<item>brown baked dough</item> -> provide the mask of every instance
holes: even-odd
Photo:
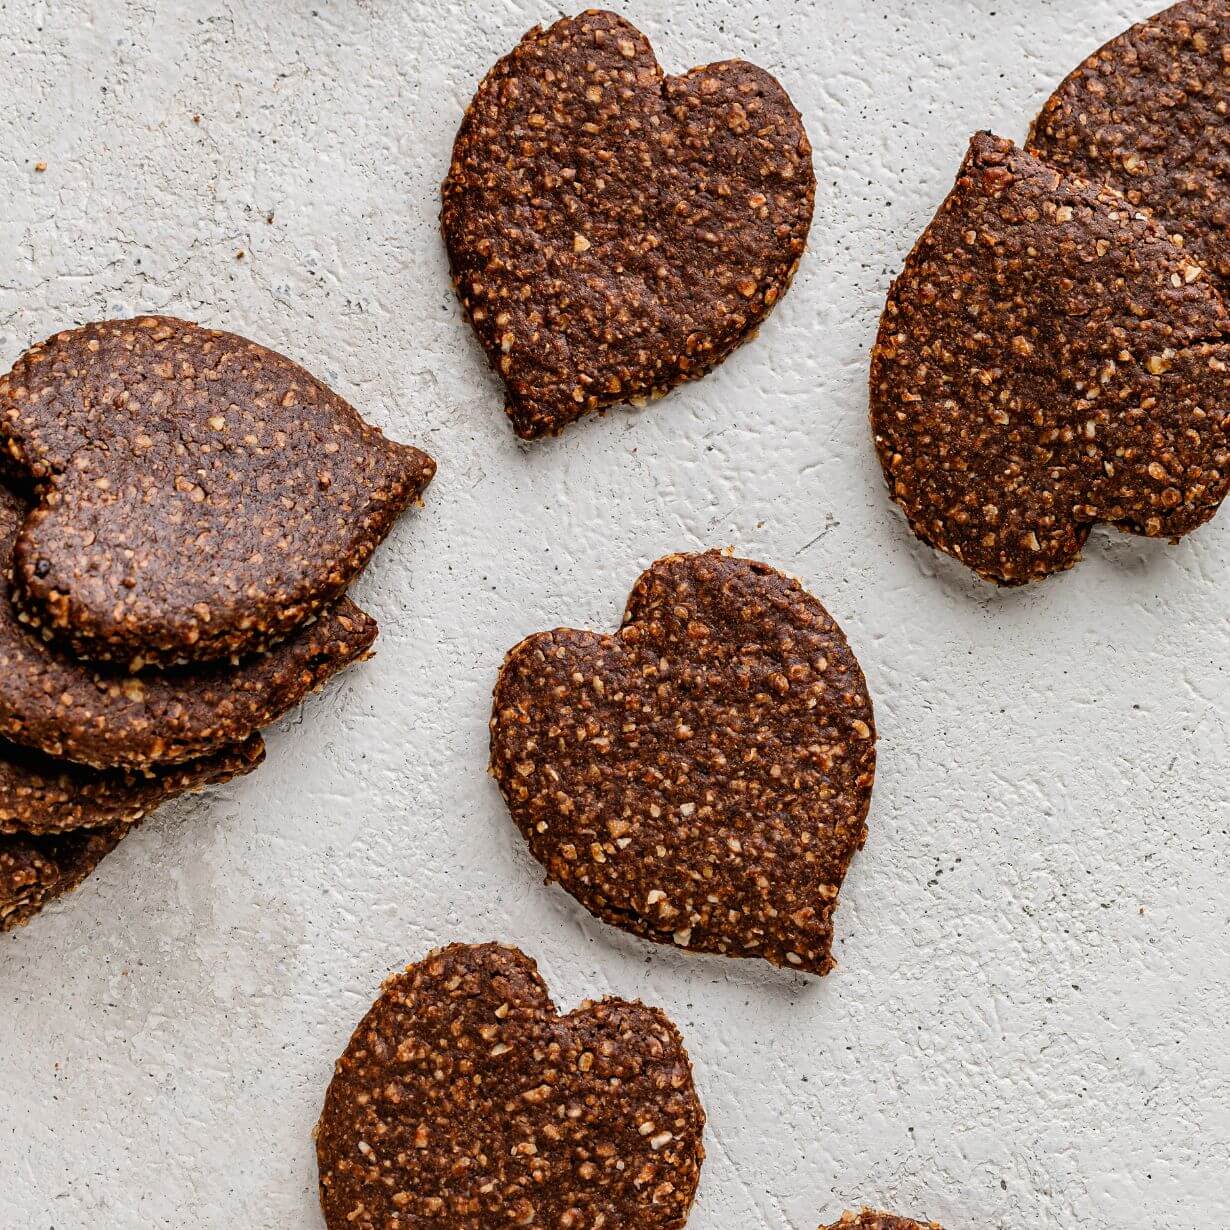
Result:
[[[975,136],[952,192],[915,246],[889,295],[871,361],[871,419],[888,486],[918,536],[993,581],[1015,585],[1073,566],[1095,522],[1109,522],[1133,533],[1176,539],[1211,519],[1226,494],[1230,473],[1229,320],[1221,295],[1200,266],[1112,190],[1067,177],[1004,140],[985,133]]]
[[[641,576],[632,592],[620,631],[615,636],[565,629],[533,635],[509,652],[494,693],[491,767],[517,825],[549,875],[598,917],[635,935],[697,951],[754,957],[820,975],[832,969],[833,912],[850,859],[864,843],[875,765],[875,726],[864,676],[842,632],[823,606],[797,583],[764,564],[712,553],[666,556]]]
[[[693,1087],[691,1066],[678,1031],[659,1010],[611,998],[559,1017],[534,962],[513,948],[451,945],[389,979],[336,1065],[317,1131],[321,1202],[329,1230],[495,1230],[516,1226],[586,1230],[682,1230],[694,1197],[703,1156],[703,1112]]]
[[[839,1221],[826,1228],[822,1226],[819,1230],[943,1230],[936,1222],[922,1223],[892,1214],[864,1208],[861,1212],[846,1212]]]
[[[122,667],[79,662],[55,643],[47,643],[24,623],[5,596],[5,583],[0,576],[0,736],[58,757],[98,767],[143,766],[195,759],[247,737],[277,719],[338,672],[367,653],[376,637],[376,623],[345,596],[308,626],[268,650],[233,663],[215,662],[131,674]],[[21,500],[0,485],[0,560],[7,560],[26,510]]]
[[[1028,148],[1056,167],[1090,181],[1109,184],[1180,237],[1186,254],[1212,272],[1223,291],[1230,282],[1230,148],[1226,132],[1230,107],[1230,4],[1225,0],[1183,0],[1110,41],[1071,73],[1047,102],[1031,128]]]
[[[264,741],[256,734],[244,743],[231,746],[205,758],[176,765],[155,765],[144,771],[119,769],[100,770],[78,765],[0,741],[0,833],[50,834],[81,828],[96,828],[136,822],[168,799],[252,772],[264,759]]]
[[[258,735],[246,742],[191,765],[153,771],[148,778],[117,772],[100,772],[64,763],[0,742],[0,830],[10,830],[15,820],[25,831],[0,831],[0,933],[25,924],[51,901],[76,889],[140,819],[173,797],[250,772],[264,759],[264,745]]]
[[[0,932],[8,931],[24,925],[52,901],[76,889],[130,830],[132,825],[116,825],[108,828],[79,830],[50,836],[0,835]]]
[[[645,36],[623,18],[609,12],[590,11],[532,31],[485,77],[462,122],[443,192],[443,226],[455,287],[490,361],[506,384],[507,412],[518,435],[531,438],[554,433],[587,412],[660,394],[714,367],[753,332],[788,287],[806,245],[816,191],[810,146],[799,114],[782,86],[764,70],[742,61],[722,62],[666,78]]]
[[[18,535],[14,555],[15,597],[34,621],[51,630],[81,657],[131,662],[219,659],[258,650],[289,634],[338,598],[406,507],[417,498],[434,474],[434,461],[417,449],[392,443],[326,386],[290,360],[245,339],[166,317],[95,323],[59,334],[29,350],[0,382],[0,434],[14,465],[34,487],[40,500]]]

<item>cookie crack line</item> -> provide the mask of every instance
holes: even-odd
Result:
[[[407,507],[418,501],[435,473],[435,461],[416,448],[391,442],[321,381],[282,355],[229,333],[160,315],[90,324],[58,334],[28,350],[0,382],[0,439],[21,480],[33,487],[36,501],[13,544],[12,597],[31,623],[47,631],[81,658],[139,664],[218,660],[257,652],[286,637],[339,598]]]
[[[1214,516],[1230,485],[1230,320],[1220,291],[1160,225],[1143,215],[1113,189],[1066,175],[1002,138],[975,135],[953,189],[913,249],[888,295],[871,362],[871,424],[886,482],[917,535],[991,581],[1014,586],[1073,566],[1093,525],[1102,522],[1151,537],[1180,538]]]
[[[816,194],[811,149],[799,114],[780,83],[755,65],[730,59],[667,77],[642,32],[614,13],[595,10],[533,30],[484,77],[460,127],[442,194],[441,221],[455,288],[480,342],[507,389],[506,410],[518,435],[526,439],[555,434],[578,417],[624,402],[643,403],[708,372],[751,335],[788,288],[805,249]]]
[[[647,939],[696,952],[762,958],[780,966],[821,975],[832,969],[833,916],[848,864],[865,842],[875,767],[875,725],[866,680],[841,630],[820,603],[792,580],[766,565],[714,552],[665,556],[644,573],[632,590],[621,629],[612,635],[563,628],[527,637],[507,655],[493,694],[490,767],[518,829],[553,881],[601,920]]]

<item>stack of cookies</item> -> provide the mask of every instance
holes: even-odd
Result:
[[[25,923],[49,901],[77,886],[140,820],[165,800],[252,771],[266,754],[260,731],[371,649],[378,628],[344,593],[402,512],[420,497],[436,468],[425,452],[389,441],[348,404],[296,363],[242,338],[162,316],[96,323],[60,334],[29,350],[0,382],[0,438],[4,451],[0,527],[0,931]]]

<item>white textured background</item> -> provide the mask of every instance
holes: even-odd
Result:
[[[1230,1221],[1229,513],[1176,548],[1098,532],[1078,570],[1026,591],[997,592],[915,543],[886,496],[866,427],[866,359],[888,280],[951,182],[970,131],[987,125],[1018,139],[1051,86],[1087,52],[1153,7],[1153,0],[693,0],[625,4],[670,69],[740,54],[779,74],[806,116],[820,187],[811,248],[794,289],[757,339],[712,376],[653,408],[575,425],[562,440],[519,447],[449,288],[435,219],[452,136],[477,79],[530,25],[559,11],[532,0],[0,0],[0,365],[58,327],[151,309],[235,329],[304,361],[394,435],[429,448],[441,465],[424,510],[404,520],[356,590],[383,627],[378,654],[272,733],[269,764],[254,777],[167,810],[123,846],[81,892],[0,944],[0,1226],[5,1230],[144,1230],[148,1227],[319,1230],[311,1131],[335,1057],[388,971],[451,939],[508,939],[538,958],[562,1006],[605,993],[641,997],[668,1010],[686,1035],[709,1116],[708,1158],[691,1230],[809,1230],[862,1200],[940,1219],[949,1230],[1201,1230]],[[799,574],[844,625],[870,679],[883,738],[869,844],[853,866],[838,917],[840,971],[819,983],[747,962],[689,957],[622,937],[544,886],[484,772],[489,692],[503,652],[527,632],[563,624],[612,628],[637,571],[666,551],[726,544]]]

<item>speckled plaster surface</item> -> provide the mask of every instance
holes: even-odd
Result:
[[[950,183],[970,131],[988,125],[1018,139],[1051,85],[1098,43],[1149,11],[1152,0],[705,1],[626,4],[671,68],[742,53],[779,74],[807,117],[821,186],[811,247],[795,288],[756,340],[712,376],[646,412],[617,412],[530,448],[517,444],[448,287],[436,226],[437,190],[460,113],[482,71],[551,5],[517,0],[0,0],[0,364],[54,329],[100,316],[158,309],[237,329],[309,363],[386,430],[430,449],[442,465],[424,510],[404,520],[356,590],[384,627],[378,654],[272,733],[269,763],[255,776],[167,810],[117,852],[82,891],[0,946],[0,1228],[320,1227],[310,1133],[334,1059],[387,971],[450,939],[505,938],[538,957],[562,1005],[605,993],[642,997],[670,1012],[687,1037],[711,1125],[694,1230],[810,1230],[860,1199],[941,1220],[949,1230],[1053,1228],[1188,1230],[1230,1222],[1230,773],[1230,516],[1174,548],[1098,531],[1077,571],[1027,591],[995,592],[914,542],[885,495],[866,426],[865,364],[887,282]],[[867,671],[883,736],[868,848],[856,861],[838,915],[839,972],[822,981],[650,947],[606,929],[541,880],[484,772],[489,694],[502,653],[526,633],[559,623],[611,628],[639,568],[665,551],[728,544],[799,574],[841,620]]]

